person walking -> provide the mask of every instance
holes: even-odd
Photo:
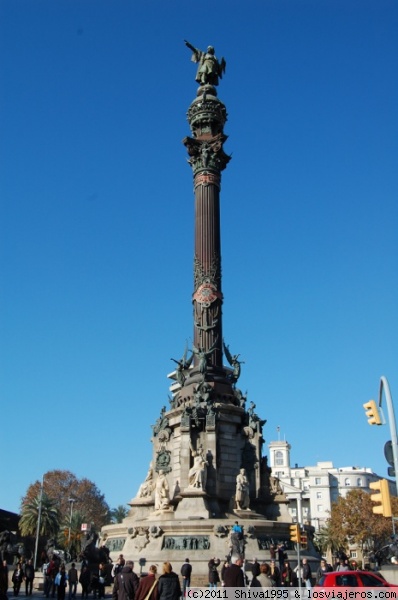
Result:
[[[316,583],[320,583],[319,582],[322,576],[328,572],[332,572],[332,566],[328,565],[325,559],[321,559],[319,568],[318,569],[316,573]]]
[[[113,600],[133,600],[139,585],[139,581],[138,576],[133,572],[134,565],[134,561],[127,560],[120,573],[118,573],[114,581],[114,584],[112,596]]]
[[[59,571],[56,576],[55,579],[55,584],[57,592],[57,600],[65,600],[65,594],[67,583],[68,577],[65,569],[65,565],[63,563],[59,569]]]
[[[270,576],[274,582],[274,586],[278,586],[280,581],[280,572],[277,566],[276,567],[276,562],[273,558],[270,563]]]
[[[33,560],[29,559],[25,566],[24,572],[25,584],[25,592],[26,596],[31,595],[32,595],[33,587],[33,583],[35,576],[35,572],[33,564]]]
[[[180,600],[181,594],[182,594],[181,589],[180,583],[177,574],[172,571],[172,565],[168,562],[163,562],[163,574],[159,577],[158,584],[159,596],[159,600]]]
[[[18,563],[15,568],[12,576],[13,590],[13,594],[14,596],[18,596],[23,578],[23,572],[22,567],[20,563]]]
[[[251,583],[251,587],[273,587],[275,584],[270,575],[270,566],[266,563],[262,563],[260,566],[260,572],[258,576],[254,577]]]
[[[291,569],[289,561],[285,560],[283,568],[281,574],[281,586],[286,587],[293,587],[294,585],[294,580],[295,578],[292,569]]]
[[[86,564],[82,568],[79,579],[79,582],[81,586],[82,590],[82,596],[81,596],[83,600],[88,600],[90,588],[91,574]]]
[[[69,594],[69,600],[75,600],[77,588],[78,578],[78,572],[75,566],[75,563],[73,562],[70,569],[68,571]]]
[[[180,571],[183,581],[183,597],[187,596],[186,595],[186,589],[190,587],[190,583],[192,570],[192,566],[190,563],[189,558],[185,558],[185,562],[182,566]]]
[[[256,578],[260,575],[260,565],[257,559],[258,558],[254,558],[253,562],[251,566],[252,576],[252,580]]]
[[[227,559],[223,564],[221,568],[221,584],[224,588],[225,584],[224,578],[226,569],[229,567],[229,563]]]
[[[158,582],[156,578],[157,568],[155,565],[151,565],[147,576],[140,579],[139,585],[137,591],[135,595],[135,600],[159,600]]]
[[[243,562],[242,557],[238,556],[232,556],[230,566],[225,570],[224,577],[224,583],[225,587],[245,587],[245,583],[244,574],[242,568]]]
[[[0,600],[8,600],[7,594],[8,586],[8,567],[6,561],[2,561],[0,564]]]

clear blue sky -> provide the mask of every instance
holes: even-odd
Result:
[[[195,70],[183,38],[201,49],[214,44],[217,55],[227,59],[227,71],[218,92],[228,111],[226,151],[234,155],[222,179],[222,220],[224,336],[232,351],[245,361],[239,385],[267,421],[264,431],[267,444],[278,436],[292,443],[291,460],[301,466],[331,459],[336,466],[367,466],[386,476],[383,446],[390,436],[388,427],[368,427],[361,404],[376,396],[381,374],[388,378],[394,398],[398,398],[398,285],[397,281],[398,229],[398,3],[394,0],[280,0],[191,2],[175,0],[2,0],[0,4],[0,129],[1,367],[0,508],[16,511],[28,486],[50,468],[68,469],[95,482],[112,508],[131,500],[146,474],[151,452],[151,427],[167,400],[169,380],[165,377],[192,338],[191,296],[193,288],[193,208],[192,175],[181,140],[190,133],[185,114],[196,93]]]

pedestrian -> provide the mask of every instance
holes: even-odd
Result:
[[[112,569],[111,575],[114,579],[118,573],[119,574],[122,570],[125,564],[125,560],[123,556],[123,554],[120,554],[117,561],[114,565]]]
[[[133,600],[139,585],[139,581],[138,576],[133,572],[134,562],[130,560],[127,560],[121,571],[117,575],[115,578],[114,583],[112,596],[113,600]]]
[[[23,578],[23,571],[20,563],[18,563],[15,568],[12,576],[13,590],[13,594],[14,596],[18,596]]]
[[[321,559],[319,568],[318,569],[316,573],[316,583],[319,583],[320,579],[328,572],[332,572],[332,568],[331,565],[328,565],[325,559]]]
[[[224,577],[224,581],[225,587],[245,587],[244,573],[242,569],[243,561],[241,556],[233,555],[231,558],[231,563],[229,567],[225,569]]]
[[[60,568],[59,566],[59,571],[56,576],[54,582],[56,587],[57,593],[57,600],[65,600],[65,594],[67,583],[68,577],[65,569],[65,565],[63,563]]]
[[[229,567],[229,563],[227,559],[223,564],[221,570],[221,585],[224,586],[225,586],[225,583],[224,578],[226,569]]]
[[[283,543],[279,543],[277,547],[277,552],[279,567],[280,572],[282,572],[284,567],[284,563],[287,557],[285,551],[285,547]]]
[[[7,563],[4,559],[0,564],[0,600],[7,600],[8,580],[8,568]]]
[[[270,546],[270,557],[271,561],[276,559],[276,552],[275,547],[272,543]]]
[[[25,582],[25,592],[26,596],[31,595],[32,595],[33,586],[33,582],[35,577],[35,572],[32,560],[30,559],[29,559],[25,566],[24,572]]]
[[[294,585],[294,575],[289,562],[287,559],[284,563],[283,568],[281,574],[281,586],[286,587],[293,587]]]
[[[220,582],[220,578],[218,573],[218,569],[217,569],[220,564],[220,560],[214,557],[213,556],[208,563],[208,577],[209,587],[212,588],[217,588],[217,583],[219,583]]]
[[[168,562],[163,562],[163,574],[159,578],[158,582],[159,596],[159,600],[180,600],[181,594],[181,588],[179,580],[177,574],[172,571],[172,565]]]
[[[104,598],[105,598],[105,585],[107,573],[106,572],[105,565],[102,563],[100,563],[98,569],[98,576],[97,585],[98,597],[99,599]]]
[[[190,587],[190,583],[192,570],[192,566],[190,563],[189,558],[185,558],[185,562],[182,566],[180,571],[183,581],[183,597],[187,596],[186,595],[186,589]]]
[[[346,560],[342,559],[340,559],[337,568],[334,570],[339,571],[348,571],[349,569],[348,565]]]
[[[252,570],[252,578],[257,578],[260,573],[260,565],[257,559],[258,558],[254,558],[252,565],[251,572]]]
[[[259,575],[254,578],[251,583],[251,587],[271,587],[275,586],[275,582],[273,580],[270,575],[270,566],[266,563],[262,563],[260,566],[260,571]]]
[[[87,566],[85,564],[82,568],[79,579],[79,582],[81,586],[82,590],[82,598],[83,600],[87,600],[89,596],[90,588],[91,574]]]
[[[155,565],[151,565],[147,576],[140,579],[139,585],[137,591],[135,595],[135,600],[158,600],[159,598],[158,582],[156,578],[157,568]]]
[[[280,582],[280,572],[278,568],[274,559],[270,561],[270,576],[274,582],[275,585],[278,586]]]
[[[74,600],[76,596],[77,587],[78,579],[78,572],[75,566],[75,564],[73,561],[71,567],[68,571],[69,594],[69,600]]]
[[[307,589],[312,587],[312,574],[310,566],[307,559],[303,557],[302,564],[302,579]]]

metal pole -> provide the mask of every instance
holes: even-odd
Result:
[[[390,428],[393,458],[396,482],[397,482],[398,472],[398,443],[397,432],[394,408],[391,394],[389,385],[386,377],[382,376],[380,380],[379,397],[379,407],[383,406],[382,405],[382,397],[383,387],[385,392],[388,415],[389,424]],[[397,488],[396,490],[396,496],[397,494]]]
[[[73,510],[73,503],[76,501],[72,498],[69,498],[70,508],[70,522],[69,526],[68,543],[68,549],[70,552],[71,533],[72,520]]]
[[[36,570],[37,566],[37,559],[38,549],[39,535],[41,522],[42,502],[43,493],[44,481],[44,476],[43,474],[41,484],[39,502],[38,518],[36,536],[35,546],[34,559],[34,570]]]
[[[301,545],[301,524],[300,527],[300,540],[297,544],[297,553],[298,567],[297,565],[298,570],[297,572],[299,585],[300,595],[301,596],[302,583],[301,570],[301,555],[300,551]]]

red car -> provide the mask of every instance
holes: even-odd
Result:
[[[344,571],[328,572],[323,575],[315,587],[367,587],[371,588],[378,587],[398,587],[398,586],[389,583],[378,573],[366,571],[356,570],[354,571]]]

